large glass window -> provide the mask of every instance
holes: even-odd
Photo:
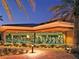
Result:
[[[7,33],[6,38],[6,44],[7,42],[10,43],[12,42],[12,40],[11,36],[12,38],[11,33]]]
[[[35,42],[37,44],[64,44],[64,40],[65,36],[62,32],[53,32],[51,33],[36,33],[36,37]]]
[[[7,33],[6,38],[6,42],[8,43],[12,43],[10,42],[15,43],[22,43],[33,44],[31,43],[40,44],[64,44],[64,37],[65,37],[64,33],[60,32],[49,32],[51,33],[48,32],[44,33],[46,32],[35,33],[35,37],[34,34],[34,33],[29,32],[31,33],[25,32],[19,32],[15,33]]]
[[[6,38],[6,42],[9,43],[29,43],[29,44],[33,42],[33,40],[32,40],[34,35],[33,34],[33,33],[21,32],[16,32],[18,33],[14,32],[15,33],[9,32],[11,33],[7,33]]]

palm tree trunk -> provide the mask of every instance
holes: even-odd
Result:
[[[75,17],[74,22],[74,34],[76,42],[76,47],[78,47],[79,43],[79,35],[78,37],[79,34],[78,23],[79,20],[78,17]]]
[[[78,29],[79,18],[79,0],[73,0],[74,2],[74,14],[75,18],[74,23],[74,32],[76,43],[76,47],[78,47],[79,43],[79,35],[78,37],[79,33],[79,27]]]

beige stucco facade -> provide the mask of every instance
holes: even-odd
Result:
[[[33,27],[29,27],[15,26],[0,26],[0,30],[3,34],[3,39],[5,43],[6,41],[6,33],[9,32],[63,32],[65,35],[65,40],[64,38],[65,44],[66,44],[70,46],[74,46],[74,44],[75,42],[73,29],[74,27],[73,23],[65,22],[59,21],[55,21],[57,22],[52,22],[40,25]]]

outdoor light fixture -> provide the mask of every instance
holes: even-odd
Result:
[[[32,45],[32,53],[34,53],[34,45]]]
[[[70,53],[71,53],[71,48],[67,47],[67,52]]]

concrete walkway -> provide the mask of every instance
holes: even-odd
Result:
[[[36,49],[35,48],[34,53],[33,52],[32,54],[30,49],[29,52],[27,54],[15,55],[4,56],[0,56],[0,59],[76,59],[72,54],[66,53],[63,49],[59,49],[45,48],[42,49],[40,48]]]

